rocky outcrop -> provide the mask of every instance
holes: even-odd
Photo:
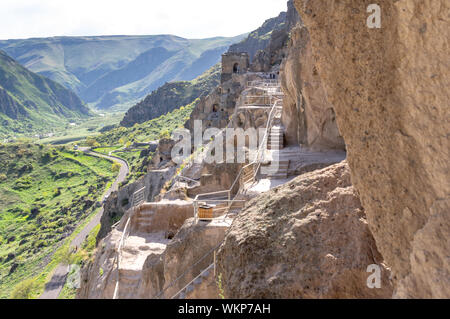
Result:
[[[370,14],[366,11],[371,1],[347,0],[295,0],[295,4],[310,34],[314,62],[328,98],[335,111],[339,128],[347,147],[349,164],[354,185],[358,192],[366,212],[368,222],[378,247],[386,262],[392,269],[396,297],[423,298],[450,298],[450,267],[448,257],[449,211],[450,185],[448,176],[450,171],[449,152],[449,66],[448,62],[449,32],[449,2],[442,0],[433,1],[381,0],[375,2],[381,7],[381,28],[368,28],[366,22]]]
[[[390,272],[384,265],[368,227],[365,215],[355,190],[351,185],[349,167],[343,162],[325,169],[305,174],[290,182],[252,200],[234,221],[218,254],[217,273],[222,275],[222,284],[227,298],[390,298],[392,294],[392,287],[388,279]],[[367,285],[368,276],[367,267],[377,263],[381,268],[381,289],[369,289]]]
[[[240,42],[230,46],[229,52],[248,52],[251,62],[255,62],[256,56],[258,51],[264,51],[270,43],[271,38],[270,36],[272,31],[282,28],[286,22],[287,14],[286,12],[282,12],[278,17],[272,18],[265,21],[263,25],[259,28],[250,33],[248,37]]]
[[[219,65],[216,65],[195,80],[189,81],[180,81],[167,83],[154,91],[143,100],[128,110],[120,124],[121,126],[130,127],[137,123],[143,123],[158,117],[172,111],[177,108],[190,104],[196,99],[209,93],[219,84],[220,72]]]
[[[223,128],[227,126],[229,119],[234,112],[236,104],[236,101],[243,89],[240,81],[235,79],[243,76],[235,74],[234,79],[226,82],[214,90],[206,97],[202,97],[195,107],[188,122],[186,123],[186,127],[192,131],[194,130],[194,121],[198,120],[202,120],[202,132],[209,128]]]
[[[287,54],[287,47],[289,40],[291,31],[298,23],[302,23],[300,17],[295,8],[292,0],[291,0],[287,4],[288,9],[284,17],[284,21],[278,25],[270,32],[270,36],[266,46],[256,52],[252,64],[252,71],[261,72],[279,71],[279,67]]]
[[[164,298],[170,298],[186,285],[212,263],[214,259],[214,251],[223,240],[231,219],[224,222],[216,221],[209,223],[202,222],[195,224],[193,219],[189,218],[168,246],[166,250],[164,262],[164,275],[165,283]],[[208,283],[196,293],[195,298],[206,299],[215,299],[219,297],[217,286],[214,281]]]
[[[174,164],[172,161],[172,150],[176,143],[175,140],[173,140],[169,138],[163,138],[158,142],[158,146],[152,158],[149,169],[158,168],[159,168],[163,167],[167,165],[170,166],[170,164]]]

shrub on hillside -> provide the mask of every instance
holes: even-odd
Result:
[[[159,139],[168,139],[170,138],[170,134],[168,130],[166,129],[162,131],[161,132],[159,136]]]
[[[13,299],[31,299],[32,297],[32,293],[36,285],[35,281],[32,279],[28,279],[21,282],[17,285],[15,287],[11,294],[10,298]]]
[[[118,173],[120,171],[121,167],[122,166],[118,163],[113,163],[112,166],[112,171],[116,173]]]

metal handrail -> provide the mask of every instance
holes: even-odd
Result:
[[[128,237],[128,233],[127,235],[129,225],[131,220],[131,216],[130,216],[127,221],[126,225],[122,234],[120,244],[119,242],[118,252],[116,255],[115,261],[117,264],[117,279],[113,297],[113,299],[118,299],[119,288],[120,276],[120,259],[122,255],[122,249],[124,244],[125,238],[126,237]]]
[[[247,84],[248,87],[260,87],[258,86],[267,87],[274,86],[278,86],[282,83],[279,80],[275,79],[268,79],[266,80],[260,80],[248,81]]]
[[[213,263],[206,268],[197,276],[193,279],[179,291],[173,296],[172,295],[171,299],[174,299],[184,291],[190,285],[199,278],[205,273],[215,266],[215,264]]]
[[[196,201],[200,200],[199,197],[202,196],[202,197],[205,196],[215,195],[222,194],[224,193],[229,194],[230,190],[222,190],[224,191],[220,191],[208,193],[200,194],[196,195],[195,199],[193,200]]]
[[[182,179],[187,181],[190,182],[198,183],[198,181],[193,179],[191,179],[187,177],[180,175],[179,175],[175,178],[178,179]]]
[[[171,191],[175,185],[178,181],[183,180],[187,182],[188,183],[195,183],[197,185],[201,183],[197,180],[191,179],[187,177],[181,175],[177,175],[174,179],[173,178],[172,185],[170,189]]]
[[[275,111],[277,107],[277,104],[283,100],[277,99],[274,104],[268,118],[265,134],[261,143],[260,144],[256,157],[256,162],[258,163],[255,171],[254,172],[255,179],[261,166],[262,162],[262,157],[260,161],[260,157],[262,153],[262,152],[265,148],[265,144],[267,141],[269,134],[270,129],[275,115]]]
[[[187,273],[204,260],[210,255],[216,251],[222,245],[225,240],[224,238],[219,244],[209,251],[198,260],[193,265],[188,268],[179,276],[175,279],[167,286],[151,299],[158,299],[163,296],[164,293],[176,283],[183,278]]]
[[[255,160],[241,168],[230,189],[229,190],[200,194],[197,195],[194,200],[194,207],[195,223],[197,222],[198,216],[198,202],[201,201],[198,197],[216,195],[225,193],[228,194],[228,200],[203,200],[203,202],[229,202],[228,210],[234,202],[246,202],[243,200],[235,200],[240,190],[239,190],[231,201],[231,193],[245,170],[249,167],[258,164],[257,169],[253,173],[252,179],[255,180],[257,174],[261,165],[260,159],[260,154],[265,147],[265,142],[269,135],[268,133],[271,127],[277,105],[281,100],[277,99],[274,103],[270,112],[263,141],[260,145]],[[186,270],[178,277],[174,280],[155,297],[158,299],[170,288],[177,282],[183,278],[187,273],[212,253],[214,252],[214,260],[212,265],[210,265],[180,290],[176,294],[172,296],[172,299],[176,297],[205,272],[210,269],[213,264],[215,268],[215,253],[225,240],[224,238],[218,245],[203,256],[194,264]],[[279,80],[272,80],[275,82],[279,85]]]
[[[243,167],[242,167],[235,180],[230,189],[230,193],[233,190],[236,185],[237,182],[239,181],[241,176],[245,169],[255,164],[255,161],[252,161],[252,162]]]
[[[120,261],[122,254],[122,250],[126,239],[129,235],[130,231],[130,225],[132,216],[130,212],[130,215],[124,228],[114,261],[117,265],[117,279],[115,288],[113,296],[113,299],[118,299],[120,278]],[[146,200],[144,199],[145,191],[146,187],[145,186],[133,193],[132,201],[130,209],[134,209],[138,205],[142,204]],[[142,199],[138,198],[142,195]]]
[[[239,180],[240,182],[240,178],[245,169],[255,164],[255,162],[253,162],[241,168],[230,189],[222,191],[213,192],[209,193],[199,194],[195,197],[194,202],[194,216],[196,223],[198,220],[198,208],[197,206],[199,201],[205,202],[206,201],[213,202],[218,202],[229,203],[228,208],[232,207],[233,203],[237,202],[236,198],[238,193],[239,193],[239,189],[236,195],[232,200],[231,195],[231,194],[236,185]],[[215,195],[219,195],[220,194],[227,194],[228,200],[204,200],[206,199],[201,200],[200,197]]]

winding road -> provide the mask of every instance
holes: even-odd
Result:
[[[65,284],[69,270],[69,266],[61,264],[57,266],[57,267],[52,276],[51,280],[47,283],[44,291],[40,298],[41,299],[57,299],[59,296]],[[94,152],[87,148],[80,148],[80,151],[82,151],[89,155],[108,159],[117,163],[121,164],[121,168],[117,177],[113,184],[107,191],[102,199],[102,201],[109,196],[112,192],[117,191],[120,183],[124,181],[129,172],[128,163],[123,160],[113,156],[109,156]],[[89,234],[99,223],[104,212],[103,206],[98,213],[92,219],[80,232],[72,241],[70,244],[70,248],[79,248]]]

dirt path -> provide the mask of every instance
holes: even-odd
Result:
[[[69,270],[69,266],[61,264],[57,266],[57,267],[49,283],[46,284],[45,290],[39,299],[57,299],[65,284]],[[91,151],[87,148],[81,150],[90,155],[105,158],[121,164],[121,169],[115,181],[105,194],[102,200],[109,196],[113,192],[118,190],[119,184],[125,180],[129,172],[128,164],[123,160],[116,157],[105,155]],[[92,219],[71,242],[70,247],[79,248],[93,229],[99,224],[104,211],[103,206],[98,213]]]

